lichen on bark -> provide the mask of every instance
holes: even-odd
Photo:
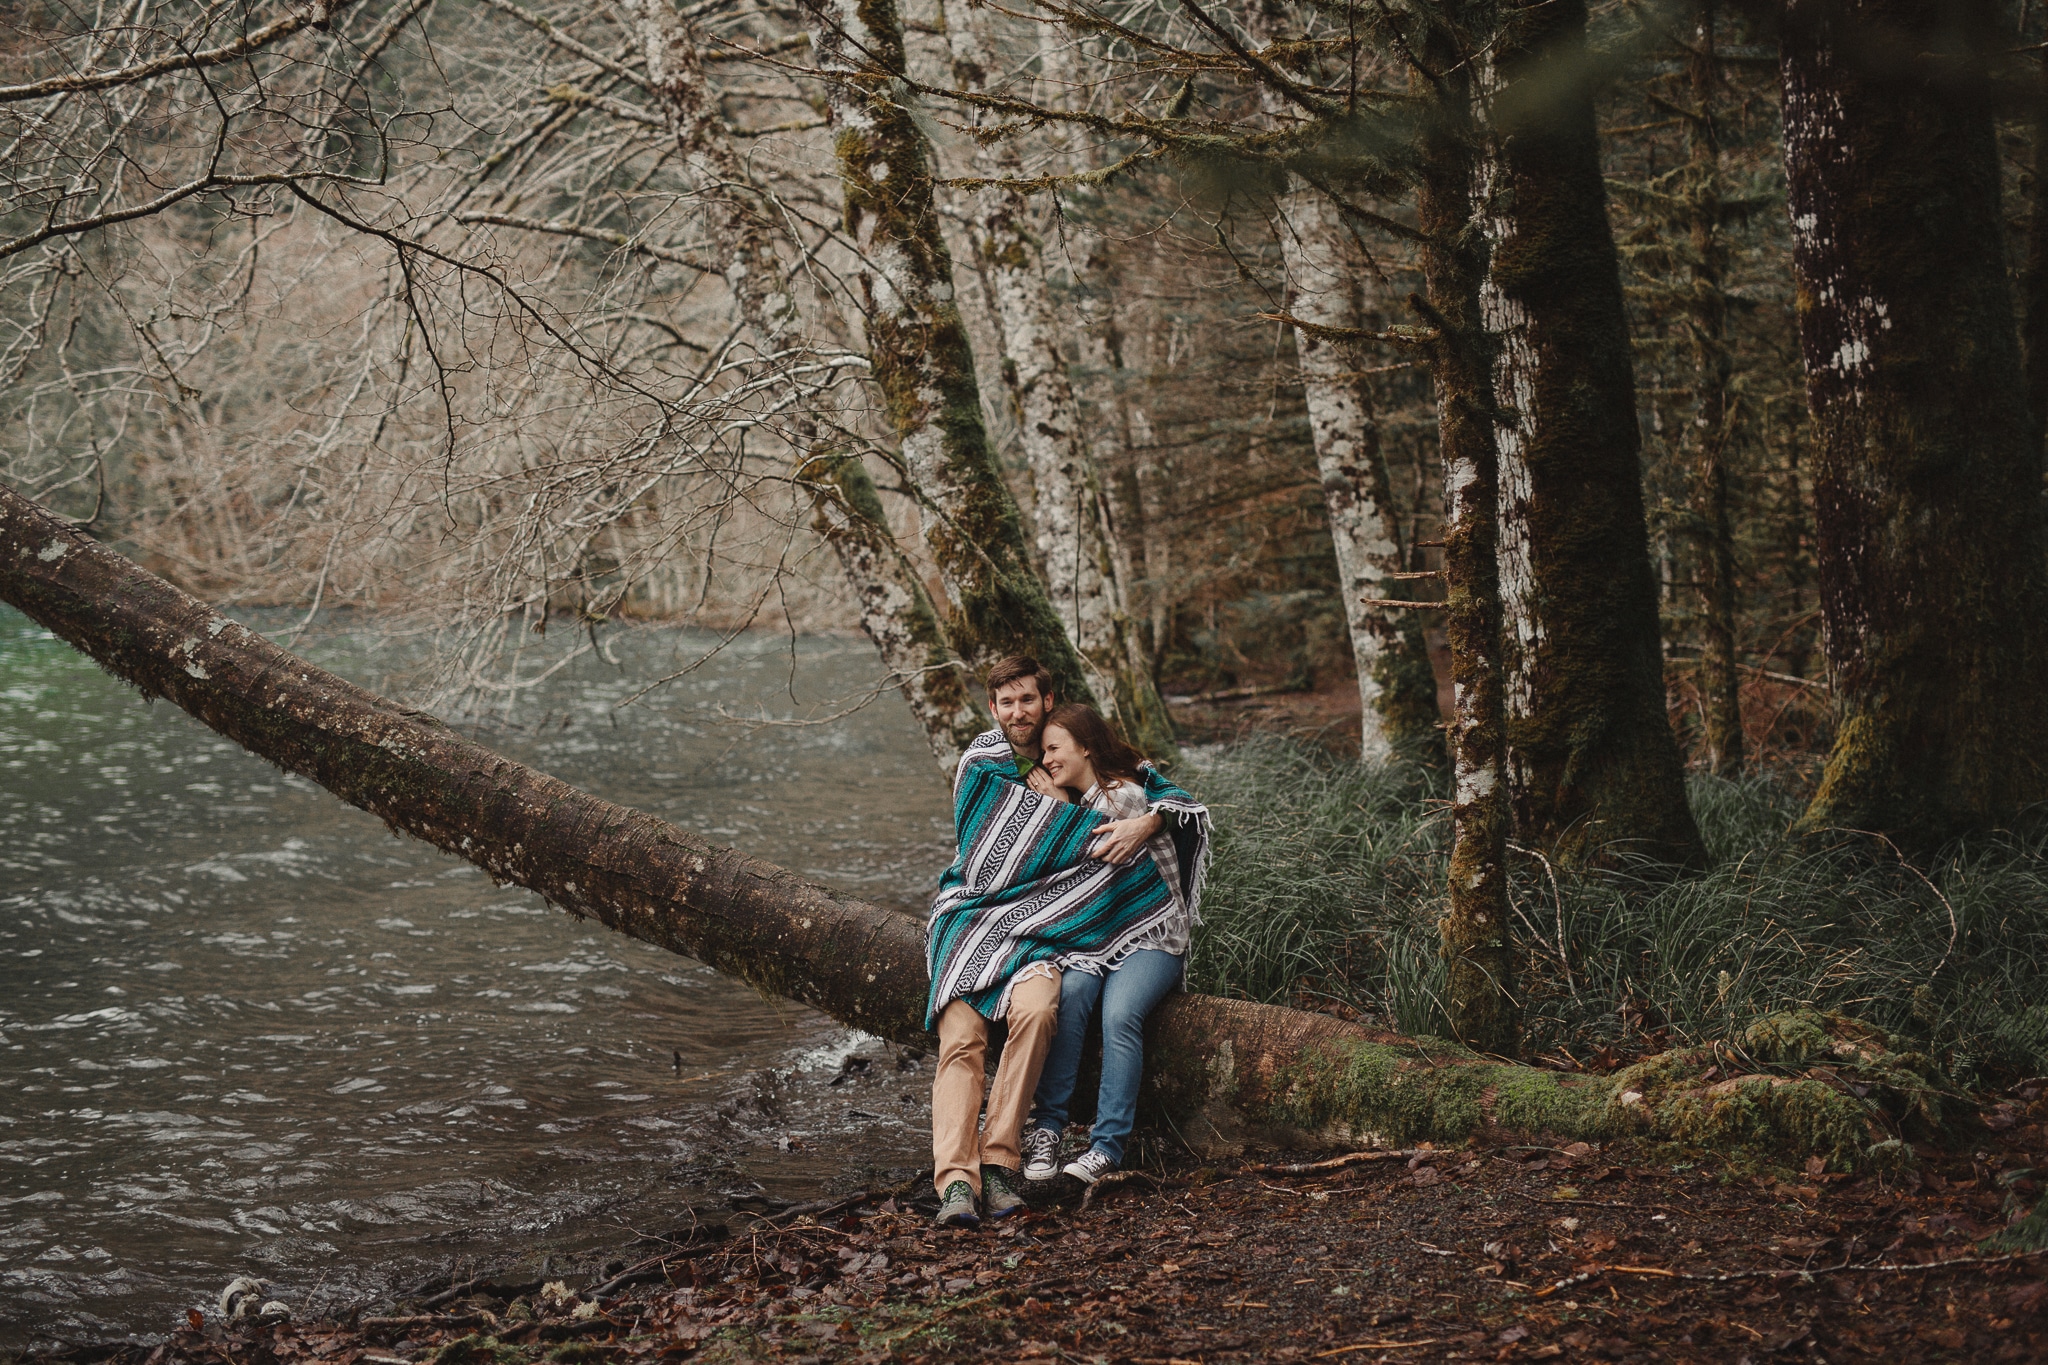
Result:
[[[1994,825],[2048,796],[2048,567],[2044,568],[2041,443],[2024,384],[2002,223],[1999,154],[1981,72],[1999,51],[1990,5],[1923,0],[1797,0],[1787,8],[1781,45],[1785,150],[1802,348],[1816,433],[1813,494],[1826,654],[1837,720],[1835,743],[1801,828],[1871,830],[1922,843]],[[1894,61],[1890,51],[1935,54]]]
[[[1632,364],[1615,247],[1606,212],[1582,0],[1517,0],[1499,7],[1499,31],[1481,75],[1490,95],[1484,152],[1475,167],[1474,191],[1490,254],[1481,306],[1496,341],[1493,387],[1500,438],[1500,543],[1509,774],[1518,836],[1569,861],[1596,860],[1612,849],[1684,864],[1705,856],[1685,795],[1681,759],[1666,716],[1656,591],[1650,568]]]
[[[1515,952],[1509,935],[1506,856],[1510,822],[1501,659],[1502,629],[1497,532],[1498,474],[1488,335],[1479,308],[1485,265],[1473,219],[1474,128],[1470,76],[1448,28],[1434,29],[1424,60],[1440,73],[1432,83],[1417,77],[1418,92],[1431,102],[1421,145],[1418,205],[1426,299],[1417,300],[1436,329],[1430,363],[1436,389],[1444,492],[1445,625],[1452,656],[1454,711],[1447,738],[1454,771],[1448,906],[1439,926],[1448,971],[1446,1011],[1459,1041],[1486,1052],[1512,1054],[1519,1031]]]
[[[1386,762],[1394,756],[1397,730],[1386,713],[1382,679],[1387,658],[1399,646],[1400,630],[1384,601],[1414,594],[1395,591],[1390,576],[1404,566],[1373,398],[1355,353],[1337,336],[1363,327],[1365,318],[1356,293],[1372,290],[1372,274],[1352,249],[1335,205],[1322,193],[1291,175],[1274,213],[1285,275],[1284,311],[1298,322],[1292,332],[1350,641],[1361,705],[1361,758],[1367,762]],[[1285,20],[1279,0],[1261,0],[1247,19],[1252,35],[1269,47],[1281,38]],[[1260,85],[1262,108],[1268,120],[1283,128],[1292,124],[1300,111],[1269,85]]]
[[[815,489],[814,527],[831,545],[854,592],[859,621],[910,704],[942,770],[950,774],[968,743],[986,726],[986,716],[976,703],[977,691],[964,663],[953,649],[931,597],[889,530],[886,513],[860,456],[842,452],[816,455],[799,470],[799,480]]]
[[[1129,739],[1148,755],[1174,757],[1173,732],[1127,604],[1124,578],[1118,571],[1118,530],[1058,340],[1061,333],[1028,198],[1018,189],[994,183],[970,191],[963,202],[979,264],[993,296],[1006,363],[1003,370],[1017,414],[1017,436],[1035,492],[1033,527],[1047,598],[1077,651],[1096,695]],[[943,8],[955,86],[976,94],[990,93],[996,69],[987,8],[951,0]],[[1013,142],[1003,139],[976,147],[975,171],[989,180],[1020,180],[1025,174]],[[978,126],[995,120],[979,109],[972,114]]]
[[[944,623],[953,648],[977,671],[1005,654],[1032,654],[1047,666],[1062,699],[1095,702],[1082,662],[1049,603],[1028,556],[1022,519],[997,465],[986,433],[970,344],[954,291],[951,259],[942,235],[934,200],[928,147],[912,107],[916,98],[905,79],[902,28],[894,0],[804,0],[814,54],[827,86],[848,234],[860,251],[857,270],[871,373],[920,505],[923,535],[943,583],[950,610]]]

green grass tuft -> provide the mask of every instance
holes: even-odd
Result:
[[[1885,843],[1847,831],[1823,846],[1786,837],[1800,801],[1769,775],[1732,780],[1694,775],[1689,793],[1714,862],[1704,871],[1676,878],[1661,868],[1560,872],[1525,852],[1511,858],[1515,933],[1524,953],[1525,1052],[1633,1058],[1666,1046],[1730,1043],[1753,1065],[1784,1070],[1814,1063],[1826,1039],[1745,1035],[1772,1016],[1846,1016],[1878,1029],[1919,1074],[1970,1088],[2048,1072],[2048,821],[1966,840],[1910,865]],[[1446,1034],[1435,922],[1443,907],[1449,820],[1438,775],[1409,764],[1369,768],[1290,741],[1261,738],[1190,755],[1189,783],[1216,811],[1216,860],[1191,963],[1191,989],[1312,1008],[1339,1005],[1408,1035]],[[1739,1103],[1715,1122],[1748,1123]],[[1912,1101],[1934,1111],[1939,1101],[1930,1091]]]

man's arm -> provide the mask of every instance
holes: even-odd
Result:
[[[1164,818],[1155,811],[1144,815],[1106,823],[1098,828],[1096,841],[1091,848],[1091,856],[1103,861],[1121,865],[1133,861],[1144,848],[1147,842],[1164,828]]]

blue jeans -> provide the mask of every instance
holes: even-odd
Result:
[[[1100,977],[1077,971],[1064,972],[1057,1032],[1046,1057],[1031,1116],[1032,1123],[1056,1133],[1063,1131],[1076,1082],[1088,1025],[1099,1004],[1102,1014],[1102,1070],[1091,1146],[1121,1165],[1125,1139],[1132,1130],[1142,1070],[1145,1020],[1154,1007],[1183,980],[1184,957],[1158,950],[1140,950],[1127,956],[1116,970]]]

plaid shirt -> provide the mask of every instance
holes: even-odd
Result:
[[[1191,919],[1183,892],[1179,857],[1173,840],[1162,824],[1162,829],[1147,841],[1146,850],[1153,859],[1173,898],[1173,913],[1131,946],[1132,950],[1155,949],[1185,957],[1190,943]],[[1082,802],[1114,821],[1146,815],[1149,809],[1143,786],[1130,780],[1112,780],[1115,784],[1106,789],[1101,785],[1090,787]]]

